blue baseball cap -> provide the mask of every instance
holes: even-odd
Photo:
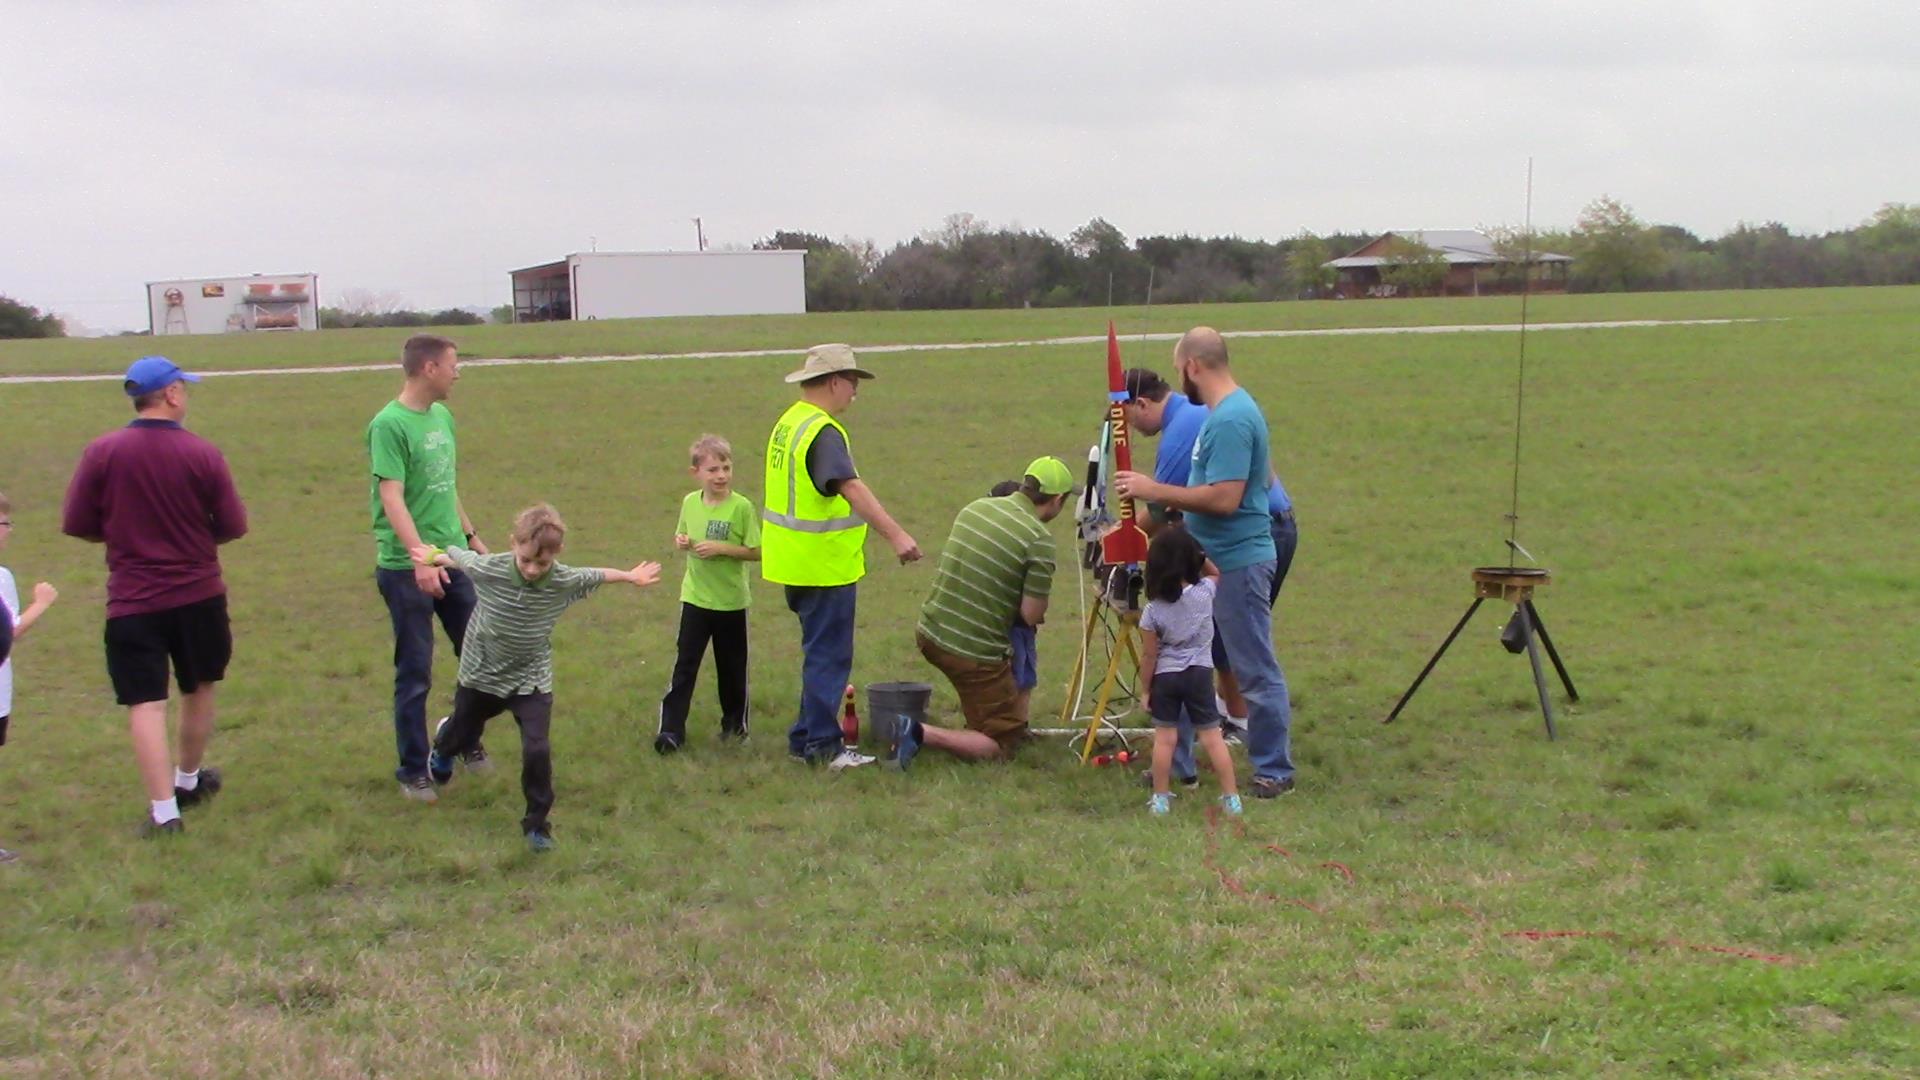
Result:
[[[134,397],[158,391],[179,381],[198,382],[200,377],[184,371],[168,358],[158,355],[141,357],[132,363],[126,373],[124,387],[127,394]]]

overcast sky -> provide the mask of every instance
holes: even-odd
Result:
[[[747,244],[782,227],[895,243],[957,211],[1062,235],[1097,214],[1132,236],[1184,232],[1278,238],[1296,233],[1520,223],[1527,158],[1535,159],[1535,224],[1565,227],[1594,196],[1612,193],[1649,221],[1680,224],[1710,237],[1744,220],[1815,232],[1857,224],[1884,202],[1920,199],[1920,18],[1909,4],[1675,0],[1658,3],[1169,3],[973,0],[969,3],[753,2],[282,4],[0,2],[0,294],[76,317],[95,330],[146,327],[143,282],[164,278],[314,270],[326,299],[351,289],[397,292],[418,307],[505,303],[509,270],[579,250],[692,249],[699,215],[711,244]]]

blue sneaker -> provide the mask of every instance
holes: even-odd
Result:
[[[1160,792],[1151,795],[1147,807],[1151,816],[1164,816],[1169,814],[1171,809],[1171,793]]]
[[[438,750],[430,752],[429,760],[429,772],[434,784],[439,785],[446,785],[452,780],[454,764],[452,759],[443,755]]]
[[[1239,794],[1229,794],[1219,797],[1219,804],[1225,814],[1232,816],[1241,816],[1243,812],[1243,806]]]
[[[900,771],[905,771],[922,745],[922,739],[915,734],[912,723],[905,717],[900,717],[896,724],[896,739],[892,761],[888,764]]]
[[[542,830],[531,830],[526,833],[526,838],[529,848],[536,853],[544,853],[551,852],[556,846],[550,832]]]

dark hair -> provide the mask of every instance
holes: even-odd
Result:
[[[994,485],[990,490],[990,497],[1005,497],[1021,490],[1021,482],[1012,480],[1004,480]]]
[[[1203,575],[1206,556],[1200,545],[1183,526],[1173,525],[1160,530],[1150,541],[1144,573],[1144,588],[1149,599],[1167,603],[1177,602],[1186,586],[1197,583]]]
[[[1143,399],[1157,402],[1165,399],[1172,388],[1155,372],[1147,368],[1135,367],[1127,370],[1124,375],[1123,384],[1129,403]]]
[[[455,343],[446,337],[428,334],[417,334],[408,338],[402,347],[402,371],[408,376],[417,376],[428,362],[456,349]]]

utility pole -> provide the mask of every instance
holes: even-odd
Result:
[[[701,251],[705,251],[707,246],[704,237],[704,232],[701,218],[696,216],[692,220],[696,226],[697,242],[697,250]]]

